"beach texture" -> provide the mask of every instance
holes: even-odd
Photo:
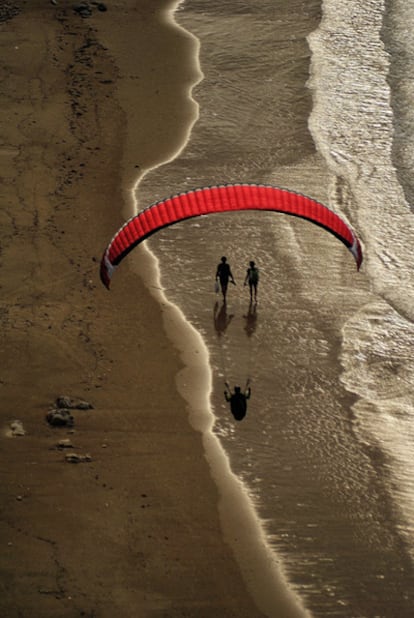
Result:
[[[174,32],[158,16],[173,5],[163,0],[90,3],[91,13],[82,17],[71,2],[39,0],[0,2],[2,75],[0,156],[2,182],[1,205],[2,239],[0,261],[1,309],[1,392],[0,615],[7,617],[138,616],[259,616],[229,546],[223,540],[217,507],[219,496],[203,452],[201,436],[190,427],[185,401],[178,395],[174,379],[183,362],[165,335],[160,308],[139,277],[125,269],[114,295],[100,285],[98,264],[105,245],[122,222],[130,188],[126,183],[174,152],[187,128],[188,116],[175,107],[174,78],[170,71],[168,95],[161,97],[166,34]],[[59,395],[87,400],[94,408],[72,410],[74,427],[51,427],[45,417]],[[133,113],[142,119],[137,160],[132,161],[127,144],[128,123]],[[129,44],[136,55],[125,69]],[[172,112],[176,114],[173,135],[170,131]],[[68,461],[67,455],[79,455],[78,463]]]

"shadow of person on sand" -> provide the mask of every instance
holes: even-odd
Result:
[[[244,328],[248,337],[251,337],[255,331],[257,326],[257,302],[250,301],[249,307],[246,315],[242,315],[246,322]]]
[[[221,308],[218,301],[216,301],[214,307],[214,326],[217,333],[219,337],[223,335],[229,324],[234,316],[234,314],[227,314],[227,308],[226,303],[222,303]]]

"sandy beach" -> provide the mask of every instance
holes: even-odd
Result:
[[[89,3],[92,14],[81,16],[70,1],[16,0],[0,3],[2,75],[2,123],[0,153],[2,179],[0,280],[1,292],[1,392],[0,615],[10,618],[31,617],[243,616],[250,618],[261,615],[248,592],[230,547],[224,542],[217,507],[219,496],[204,456],[201,435],[190,427],[185,401],[178,395],[174,379],[183,363],[164,332],[160,307],[135,274],[125,269],[115,294],[109,294],[99,282],[98,265],[105,244],[123,221],[130,186],[139,173],[173,154],[183,139],[195,110],[176,104],[186,95],[185,88],[175,92],[171,66],[167,90],[161,91],[166,77],[156,68],[163,65],[169,26],[158,22],[158,11],[171,8],[171,1]],[[59,395],[86,399],[94,408],[73,411],[74,427],[51,427],[45,417]],[[141,120],[142,134],[137,136],[140,159],[132,161],[127,134],[131,108]],[[137,58],[147,52],[129,66],[122,54],[132,47]],[[12,423],[18,419],[25,435],[13,436]],[[76,464],[66,461],[67,453],[87,459]],[[60,440],[70,440],[71,449],[57,446]]]
[[[280,1],[160,0],[0,0],[1,101],[0,386],[0,618],[13,618],[165,618],[371,616],[411,618],[413,612],[412,437],[412,320],[402,319],[411,292],[411,223],[394,177],[399,155],[387,160],[399,135],[401,151],[410,152],[410,132],[392,123],[391,103],[405,102],[388,86],[406,72],[406,17],[400,16],[404,46],[399,44],[393,12],[375,0]],[[228,213],[184,221],[155,234],[123,261],[108,292],[99,280],[99,263],[107,243],[132,212],[173,194],[203,186],[242,182],[272,184],[312,196],[348,219],[362,241],[365,260],[359,273],[348,250],[324,230],[298,218],[266,213]],[[245,420],[236,424],[223,397],[224,382],[243,385],[249,379],[252,391]],[[225,306],[213,288],[216,264],[226,254],[236,277]],[[259,301],[251,305],[243,279],[250,259],[260,267]],[[391,63],[383,50],[387,27]]]

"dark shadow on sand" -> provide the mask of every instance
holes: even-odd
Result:
[[[214,327],[219,337],[223,335],[229,325],[231,321],[235,314],[227,314],[227,307],[225,302],[222,303],[221,308],[218,301],[216,301],[214,307]]]
[[[251,337],[254,333],[257,327],[257,302],[250,301],[247,313],[248,314],[242,315],[245,320],[245,325],[244,329],[248,337]]]

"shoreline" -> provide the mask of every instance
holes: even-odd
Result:
[[[184,402],[175,387],[176,374],[183,366],[178,354],[166,340],[159,308],[135,273],[124,272],[116,291],[110,295],[99,284],[98,265],[101,249],[119,221],[120,209],[115,205],[125,201],[124,176],[135,171],[125,168],[126,114],[118,98],[120,85],[128,82],[121,75],[112,49],[97,36],[98,20],[111,19],[111,29],[130,24],[137,15],[131,3],[124,3],[124,12],[95,14],[87,21],[72,12],[70,3],[30,6],[21,1],[21,11],[3,23],[3,52],[9,77],[5,109],[12,110],[17,124],[8,124],[2,156],[16,155],[6,172],[10,180],[5,201],[6,226],[1,260],[3,360],[1,426],[6,429],[14,417],[22,421],[26,434],[12,439],[2,435],[2,490],[0,532],[5,551],[0,559],[2,573],[0,610],[11,618],[28,612],[46,617],[85,615],[107,616],[166,615],[177,618],[190,609],[199,615],[260,616],[260,612],[248,594],[233,555],[223,538],[217,510],[218,492],[205,459],[201,435],[190,428]],[[54,428],[47,425],[44,415],[60,394],[83,397],[93,403],[93,410],[75,412],[75,428]],[[69,439],[77,453],[91,455],[87,463],[69,464],[56,444],[62,438]],[[155,13],[152,1],[140,9],[140,19]]]
[[[189,423],[196,431],[201,433],[204,452],[211,474],[220,494],[218,506],[224,539],[232,549],[240,568],[246,585],[258,608],[267,616],[278,615],[282,611],[286,618],[307,615],[298,598],[291,590],[281,570],[276,556],[269,543],[260,518],[253,505],[247,489],[231,470],[229,459],[219,439],[213,432],[214,418],[211,402],[212,380],[212,369],[208,361],[208,349],[202,335],[188,322],[180,309],[165,296],[161,283],[157,257],[147,246],[140,248],[139,260],[130,255],[128,267],[137,273],[161,308],[165,331],[184,364],[183,368],[176,375],[176,383],[179,393],[189,406]],[[195,73],[199,76],[188,89],[187,94],[196,111],[193,115],[182,143],[171,157],[156,164],[142,173],[137,179],[131,190],[132,204],[128,219],[139,210],[137,195],[141,182],[148,179],[154,171],[180,156],[191,138],[192,129],[198,119],[198,102],[192,98],[192,91],[202,80],[202,74],[197,55],[194,56]],[[183,0],[177,0],[175,8],[170,9],[169,17],[171,24],[196,41],[194,54],[198,53],[200,45],[198,39],[176,21],[175,13]],[[235,538],[233,528],[236,520],[239,532]]]
[[[259,152],[262,147],[266,152],[266,141],[262,142],[253,138],[249,141],[247,136],[245,152],[243,138],[235,149],[235,142],[240,136],[238,131],[232,129],[231,122],[238,122],[240,126],[250,127],[251,108],[244,109],[243,91],[252,84],[243,82],[244,69],[231,71],[237,61],[235,57],[239,47],[232,41],[223,45],[223,49],[214,47],[221,36],[225,36],[225,21],[215,38],[211,35],[214,14],[209,22],[210,13],[197,13],[197,7],[183,20],[186,27],[191,27],[192,18],[201,34],[205,36],[207,44],[203,51],[207,61],[203,68],[206,72],[207,81],[201,83],[196,95],[201,104],[200,113],[200,122],[195,126],[189,149],[169,165],[155,173],[154,180],[150,177],[144,178],[141,187],[148,204],[178,192],[196,187],[215,184],[213,178],[220,178],[221,182],[229,181],[237,182],[240,178],[231,175],[245,170],[240,161],[244,152],[247,160],[254,159],[255,149]],[[193,267],[200,276],[197,286],[205,296],[211,292],[205,265],[215,264],[222,251],[227,255],[233,249],[233,255],[240,256],[243,252],[241,248],[234,248],[235,240],[226,236],[226,221],[215,235],[214,230],[214,221],[204,221],[203,229],[205,236],[199,231],[193,230],[195,240],[191,241],[185,231],[174,230],[174,234],[183,243],[180,250],[175,251],[172,243],[167,234],[159,241],[155,236],[148,244],[154,247],[159,256],[163,269],[164,285],[167,290],[172,286],[169,296],[179,301],[189,317],[193,317],[201,333],[209,333],[211,329],[211,311],[191,299],[186,300],[189,286],[180,283],[181,274],[177,265],[182,260],[189,272]],[[321,163],[310,146],[312,142],[309,134],[303,138],[305,142],[292,140],[288,125],[279,131],[270,120],[270,125],[281,142],[285,139],[289,146],[276,157],[275,168],[267,167],[260,171],[260,177],[251,180],[280,184],[280,175],[290,181],[281,186],[296,187],[300,191],[302,182],[307,189],[308,185],[315,186],[320,193],[324,190],[317,186],[314,166],[318,171],[318,179],[323,172],[324,166],[320,172]],[[303,97],[299,84],[305,71],[301,57],[296,68],[296,79],[291,86],[293,108],[296,114],[292,122],[294,134],[301,127],[306,127],[304,112],[309,109],[310,97]],[[222,428],[232,430],[221,416],[223,408],[220,367],[217,374],[211,377],[213,381],[210,406],[216,412],[219,432]],[[241,547],[240,539],[242,535],[234,536],[234,528],[227,526],[226,538],[231,539],[240,565],[249,565],[250,556],[246,559],[248,549]],[[295,594],[295,588],[289,583],[285,586],[287,611],[305,614],[306,610],[301,605],[301,598]],[[254,513],[259,531],[258,537],[264,541],[262,556],[265,560],[268,547],[272,545],[271,535],[266,529],[266,520],[260,520],[260,508],[255,508]],[[284,612],[280,608],[280,597],[276,603],[273,598],[265,609],[265,594],[261,601],[260,607],[271,615]],[[218,74],[225,85],[221,103],[218,109],[212,105],[218,105],[217,91],[209,92],[209,81],[216,85],[218,81]],[[234,107],[236,117],[230,121],[228,117],[228,110],[236,103],[234,93],[239,93],[241,98],[239,107]],[[280,66],[276,63],[276,67],[283,75],[286,70],[284,63],[284,52],[281,52]],[[225,179],[221,177],[220,162],[225,159],[225,171],[231,176]],[[250,574],[247,566],[244,576],[251,591],[254,586],[249,578]],[[239,43],[245,55],[243,58],[248,58],[249,43],[253,43],[248,37],[247,47]],[[279,581],[283,581],[283,570],[280,571],[276,562],[275,568]],[[237,310],[230,302],[229,314],[242,310],[236,301]],[[243,483],[245,502],[250,503],[249,493]],[[233,28],[238,17],[228,17]],[[282,109],[286,103],[280,93],[281,101],[277,100]],[[271,579],[274,574],[271,563],[268,572]],[[318,11],[314,5],[315,23],[317,23]],[[303,28],[298,28],[301,33],[306,33],[307,22]],[[233,477],[233,486],[237,487],[237,477]],[[257,404],[255,391],[256,409],[261,410],[261,404]],[[212,343],[213,355],[216,351],[214,339]],[[182,179],[182,184],[177,188],[177,179]],[[271,561],[276,558],[276,552],[271,553]],[[232,506],[221,507],[221,514],[226,507],[230,511]],[[221,470],[226,467],[226,462],[222,462]],[[254,40],[254,26],[250,35]],[[288,58],[290,51],[288,47],[285,54]],[[307,150],[309,150],[308,157],[303,158]],[[174,187],[174,191],[169,192],[170,185]],[[277,173],[277,180],[272,182],[273,178]],[[239,261],[233,257],[232,264]],[[174,257],[170,258],[169,247]],[[177,292],[174,291],[173,285],[177,285]],[[262,398],[266,404],[266,394]],[[237,454],[234,459],[237,466]],[[226,530],[225,521],[222,528]],[[252,25],[256,22],[252,17]],[[244,434],[244,426],[240,432]],[[245,535],[249,539],[249,531]],[[241,330],[242,337],[246,334]],[[210,437],[206,434],[205,441]],[[314,196],[323,199],[320,195]],[[263,107],[262,100],[259,105]]]
[[[203,448],[210,472],[219,492],[218,508],[224,540],[231,547],[240,568],[246,586],[259,609],[267,616],[278,616],[282,611],[285,618],[300,618],[308,615],[299,598],[292,590],[278,562],[276,553],[272,550],[263,524],[249,496],[248,489],[231,469],[229,458],[213,428],[215,420],[211,402],[212,382],[213,378],[212,369],[208,361],[208,348],[201,334],[188,322],[180,309],[166,298],[161,288],[158,276],[154,292],[150,292],[159,302],[162,309],[164,324],[167,335],[180,354],[183,364],[182,368],[176,376],[176,385],[180,394],[188,404],[189,424],[202,435]],[[138,259],[136,269],[149,288],[152,281],[152,277],[145,277],[146,268],[138,269]],[[157,260],[149,249],[145,249],[146,258]],[[141,253],[140,262],[144,259]],[[185,339],[186,345],[181,344]]]

